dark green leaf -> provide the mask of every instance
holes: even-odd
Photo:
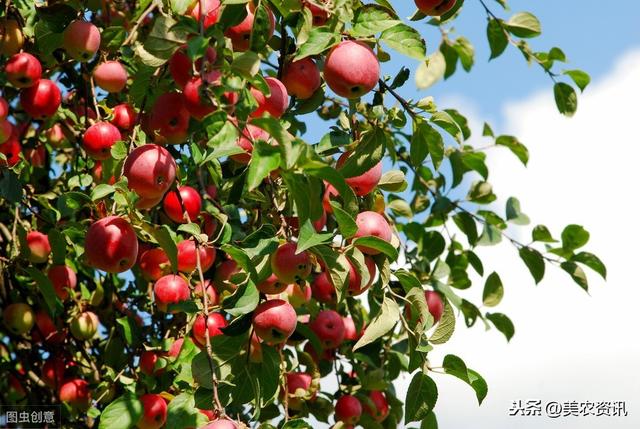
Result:
[[[479,404],[483,404],[482,403],[487,394],[488,390],[487,384],[483,378],[475,371],[466,367],[466,365],[463,360],[456,356],[449,354],[443,359],[443,367],[446,373],[455,376],[463,381],[473,388],[476,394]]]
[[[543,258],[541,254],[536,250],[532,248],[528,247],[522,247],[519,251],[520,258],[521,258],[529,270],[536,283],[536,284],[540,282],[544,276],[545,270],[545,263]]]
[[[494,326],[502,333],[503,333],[508,342],[512,338],[515,332],[514,326],[510,319],[505,315],[501,313],[487,313],[486,318],[493,323]]]
[[[577,110],[578,104],[578,99],[575,90],[569,85],[563,82],[559,82],[554,85],[554,95],[555,99],[559,112],[565,115],[570,117],[574,115]]]
[[[415,421],[420,421],[428,416],[433,409],[437,401],[438,393],[437,387],[434,381],[428,376],[421,372],[417,372],[414,376],[408,388],[405,401],[405,423],[409,423]]]

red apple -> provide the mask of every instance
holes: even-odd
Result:
[[[0,161],[1,166],[7,165],[11,167],[18,163],[20,159],[21,150],[22,148],[17,138],[11,137],[8,141],[0,145],[0,153],[4,154],[6,158],[6,162],[4,161]]]
[[[32,231],[27,234],[26,239],[29,252],[28,257],[31,262],[36,263],[43,263],[47,261],[49,256],[51,252],[51,247],[49,241],[48,236],[38,231]]]
[[[366,256],[364,259],[370,277],[368,283],[362,286],[362,278],[360,274],[357,270],[355,266],[349,261],[350,268],[349,275],[349,280],[347,293],[351,296],[356,296],[361,294],[365,292],[370,286],[373,282],[376,272],[376,266],[374,260],[370,257]]]
[[[100,48],[101,38],[99,29],[93,24],[87,21],[75,20],[70,23],[64,31],[63,36],[63,46],[71,58],[81,62],[86,62],[90,60]]]
[[[336,401],[335,408],[335,415],[336,421],[341,421],[347,425],[355,425],[360,419],[362,412],[362,406],[359,400],[355,396],[349,395],[343,395]]]
[[[45,136],[46,140],[49,144],[55,148],[59,148],[63,146],[67,139],[62,129],[62,127],[59,123],[55,123],[50,128],[45,131]]]
[[[313,26],[322,26],[327,22],[329,13],[325,10],[326,6],[326,1],[320,0],[303,0],[302,2],[304,7],[310,11],[312,15],[312,20]]]
[[[81,313],[71,320],[70,331],[75,338],[79,340],[89,340],[93,338],[97,332],[99,325],[99,320],[96,314],[90,311],[86,311]]]
[[[36,333],[40,337],[39,341],[43,341],[50,344],[59,344],[65,341],[66,331],[59,329],[55,322],[51,318],[45,311],[41,310],[35,313],[35,322],[37,329],[36,331],[32,331],[32,335],[35,339]]]
[[[190,291],[189,286],[183,277],[171,274],[160,278],[154,283],[154,292],[155,302],[159,310],[164,312],[168,312],[168,305],[175,304],[186,301],[190,298]]]
[[[136,262],[138,250],[138,241],[135,232],[129,223],[124,219],[117,216],[110,216],[101,219],[93,223],[88,229],[85,240],[85,257],[88,264],[97,269],[111,273],[120,273],[129,270]]]
[[[0,96],[0,120],[3,120],[7,118],[9,114],[10,108],[9,103],[4,98]]]
[[[355,341],[359,339],[361,335],[361,332],[358,332],[355,325],[354,320],[350,317],[344,317],[342,318],[345,329],[345,333],[344,340],[347,341]]]
[[[266,77],[265,79],[270,91],[270,95],[267,96],[255,88],[251,88],[251,93],[258,103],[258,108],[250,115],[253,117],[261,117],[265,112],[276,118],[280,118],[287,110],[289,102],[289,97],[285,85],[278,79],[271,77]]]
[[[203,23],[204,29],[207,29],[218,22],[219,15],[220,9],[220,0],[193,0],[192,4],[191,4],[187,10],[187,14],[193,17],[196,21],[200,22],[202,13],[201,15],[200,1],[202,1],[202,7],[204,11],[204,16]]]
[[[178,88],[182,89],[193,76],[194,67],[190,59],[186,53],[186,46],[184,46],[177,50],[176,50],[169,60],[168,65],[170,73]],[[202,64],[203,59],[198,59],[195,65],[195,69],[199,72],[204,68],[205,72],[209,71],[211,64],[215,63],[217,58],[217,52],[212,47],[208,47],[204,57],[205,65]]]
[[[304,283],[301,284],[293,283],[287,286],[286,291],[288,301],[294,308],[298,308],[308,303],[311,298],[312,294],[311,287]]]
[[[341,316],[335,310],[321,310],[310,325],[311,330],[318,336],[324,348],[336,348],[343,342],[345,335],[345,327]]]
[[[438,293],[434,291],[429,290],[425,292],[425,298],[427,303],[428,309],[434,319],[434,323],[438,323],[440,320],[444,311],[444,304],[442,299]]]
[[[172,343],[168,352],[169,357],[178,357],[182,348],[182,346],[184,342],[184,338],[178,338]]]
[[[206,291],[207,295],[207,304],[211,307],[219,304],[219,296],[217,290],[213,286],[209,280],[205,280],[205,286],[204,290]],[[194,297],[201,299],[203,296],[203,289],[202,285],[199,281],[194,288]]]
[[[187,138],[189,119],[190,115],[185,105],[184,99],[182,94],[175,92],[171,92],[160,95],[157,99],[152,109],[148,123],[151,134],[157,132],[168,144],[183,144]]]
[[[227,323],[223,315],[219,313],[209,313],[206,325],[208,330],[209,336],[211,338],[218,335],[223,335],[221,328],[227,327]],[[204,316],[200,314],[197,317],[192,329],[193,337],[196,342],[197,343],[202,346],[206,346],[205,320]]]
[[[345,178],[346,183],[351,187],[357,196],[365,196],[372,192],[378,184],[382,176],[382,162],[378,162],[375,166],[358,176]],[[346,152],[341,155],[337,162],[337,167],[339,171],[349,157],[350,153]]]
[[[242,22],[226,30],[225,35],[231,39],[234,52],[235,51],[245,51],[249,49],[249,45],[254,22],[254,5],[250,2],[246,6],[247,15]],[[270,24],[268,32],[268,38],[272,37],[275,27],[275,17],[270,9],[267,9],[269,17]]]
[[[251,124],[247,124],[241,135],[237,141],[237,145],[245,151],[246,153],[231,155],[230,158],[237,162],[244,164],[248,164],[251,159],[251,155],[253,147],[252,141],[264,140],[265,141],[270,141],[271,137],[265,130]]]
[[[290,63],[285,66],[282,77],[282,81],[289,95],[294,96],[300,99],[309,99],[321,85],[321,80],[319,68],[312,58],[308,57],[301,60]]]
[[[315,276],[314,280],[311,284],[312,294],[315,299],[320,302],[325,303],[331,304],[336,302],[337,297],[335,288],[327,272],[323,271]]]
[[[55,265],[50,268],[47,274],[52,284],[57,296],[63,301],[69,298],[69,290],[75,289],[77,282],[76,273],[69,267],[65,265]]]
[[[170,219],[177,223],[187,223],[187,219],[184,213],[188,214],[188,218],[192,222],[196,220],[201,210],[202,202],[201,198],[197,190],[190,186],[180,186],[177,191],[170,191],[164,196],[163,207],[165,212]],[[179,192],[181,198],[178,198],[178,192]]]
[[[456,0],[414,0],[416,5],[420,11],[426,15],[433,16],[440,16],[444,14],[453,8],[456,4]]]
[[[27,88],[32,86],[41,78],[42,72],[42,67],[40,62],[36,57],[29,53],[25,52],[21,52],[12,56],[7,62],[5,66],[5,71],[7,79],[11,84],[18,88]]]
[[[237,284],[233,281],[235,277],[243,273],[242,269],[238,265],[234,260],[230,259],[231,260],[226,260],[219,264],[215,271],[213,281],[217,289],[221,291],[227,290],[232,291],[236,290]]]
[[[322,201],[324,212],[331,214],[333,213],[333,208],[330,203],[333,199],[333,197],[339,196],[339,192],[337,190],[334,186],[330,184],[326,184],[325,191],[323,195],[323,201]]]
[[[324,78],[328,86],[338,95],[351,99],[359,98],[372,90],[378,83],[380,70],[378,60],[372,49],[367,45],[362,42],[351,40],[346,40],[331,49],[326,58],[324,66]]]
[[[262,303],[254,310],[253,317],[253,326],[257,336],[267,343],[272,344],[280,344],[285,342],[294,333],[297,323],[297,316],[294,308],[286,301],[279,299],[274,299]]]
[[[3,309],[3,320],[5,325],[9,331],[16,335],[22,335],[28,333],[33,327],[35,320],[35,315],[31,306],[25,303],[12,303]]]
[[[297,410],[302,410],[302,405],[305,399],[311,399],[315,398],[317,388],[313,386],[313,378],[310,374],[303,372],[290,372],[286,374],[287,391],[288,393],[287,404],[290,409]]]
[[[153,248],[142,253],[138,262],[138,264],[146,280],[155,281],[159,279],[170,272],[171,272],[171,268],[169,259],[165,251],[160,248]]]
[[[278,278],[283,283],[289,284],[305,280],[310,275],[312,266],[309,254],[305,251],[296,254],[297,247],[296,243],[288,242],[281,245],[270,258],[272,271]]]
[[[118,105],[113,108],[113,118],[111,119],[111,123],[123,131],[128,131],[132,129],[136,123],[137,119],[137,115],[135,111],[131,105],[127,103],[123,103]]]
[[[185,273],[191,273],[197,269],[197,265],[196,244],[194,240],[190,239],[191,240],[184,240],[177,245],[178,253],[178,270]],[[214,247],[206,245],[198,245],[201,267],[203,272],[207,271],[213,264],[215,260],[216,252]]]
[[[47,79],[40,79],[31,87],[23,89],[20,94],[20,102],[23,109],[31,116],[36,119],[45,119],[54,115],[57,111],[61,103],[61,94],[60,90],[55,83]]]
[[[167,417],[167,405],[163,397],[157,394],[144,394],[139,399],[143,407],[143,413],[136,425],[137,428],[142,429],[159,429],[165,424]]]
[[[129,188],[136,192],[140,197],[151,200],[158,199],[158,202],[172,185],[175,179],[176,173],[176,162],[169,152],[164,148],[158,145],[152,144],[148,144],[137,147],[127,157],[124,164],[123,173],[127,177]]]
[[[286,290],[288,285],[286,283],[282,283],[275,274],[271,274],[271,275],[257,285],[258,290],[263,293],[269,295],[276,295],[281,293]]]
[[[149,376],[158,375],[162,373],[162,368],[156,369],[156,365],[159,359],[158,353],[150,350],[146,350],[141,354],[139,364],[140,372],[144,374]]]
[[[327,361],[331,361],[335,360],[335,349],[323,349],[319,355],[311,343],[312,342],[307,342],[302,350],[310,355],[314,362],[318,363],[322,360]]]
[[[93,77],[96,84],[101,88],[110,93],[117,93],[122,91],[125,87],[127,83],[128,75],[126,70],[122,64],[118,61],[107,61],[98,65],[93,72]]]
[[[372,211],[366,211],[356,215],[356,223],[358,228],[354,238],[367,237],[371,236],[379,238],[390,243],[392,236],[392,230],[385,218],[381,215]],[[380,253],[378,250],[364,246],[357,246],[363,253],[371,255]]]
[[[25,148],[24,153],[25,160],[31,165],[37,168],[43,168],[47,159],[47,153],[45,147],[39,144],[34,147]]]
[[[218,419],[201,428],[204,429],[238,429],[238,425],[234,422],[230,420],[226,419]]]
[[[201,95],[203,80],[199,77],[193,77],[185,84],[183,92],[185,102],[185,106],[189,113],[196,119],[201,120],[206,116],[216,110],[216,106],[212,105],[212,101]]]
[[[53,389],[61,385],[64,377],[65,367],[65,363],[64,359],[59,356],[51,356],[45,362],[42,367],[41,374],[41,378],[47,386]]]
[[[122,137],[117,127],[108,122],[97,122],[89,127],[85,132],[83,138],[83,146],[88,155],[97,160],[105,160],[111,158],[111,147],[118,141],[122,140]]]
[[[75,378],[77,379],[66,380],[61,386],[59,390],[59,398],[61,402],[68,403],[72,408],[84,411],[84,410],[88,409],[91,403],[91,392],[88,383],[84,380]]]
[[[369,398],[374,407],[375,408],[371,408],[365,401],[364,406],[364,411],[372,417],[375,421],[380,422],[385,420],[389,413],[389,406],[385,396],[383,392],[377,391],[371,391],[369,394]]]

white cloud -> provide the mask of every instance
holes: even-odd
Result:
[[[573,119],[562,118],[557,112],[550,91],[504,106],[505,132],[519,137],[530,149],[531,161],[525,170],[511,154],[501,150],[489,153],[494,190],[502,196],[516,195],[533,222],[545,224],[557,235],[568,222],[584,225],[592,234],[587,248],[602,257],[610,271],[606,284],[590,271],[591,295],[587,295],[560,269],[549,269],[541,285],[536,287],[514,250],[506,243],[495,248],[482,249],[482,255],[491,265],[485,269],[499,271],[506,288],[504,301],[497,310],[509,314],[516,326],[516,335],[509,345],[497,331],[486,333],[478,326],[468,330],[460,326],[450,343],[437,347],[431,361],[436,366],[444,353],[452,353],[464,358],[469,366],[484,375],[489,385],[489,395],[482,407],[477,408],[472,390],[453,377],[434,374],[441,392],[436,410],[441,428],[489,428],[493,429],[530,428],[638,428],[640,423],[640,374],[636,366],[640,361],[638,310],[640,287],[637,270],[640,229],[635,225],[640,206],[635,191],[640,173],[640,143],[636,126],[640,120],[640,51],[633,51],[622,57],[607,76],[595,82],[580,99],[579,111]],[[574,417],[557,419],[509,417],[507,413],[512,399],[540,399],[548,401],[627,401],[628,418]]]

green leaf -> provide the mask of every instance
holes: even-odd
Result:
[[[471,246],[475,246],[478,240],[478,233],[477,229],[476,222],[471,215],[465,212],[460,212],[453,217],[454,222],[458,227],[466,236],[468,241]]]
[[[536,250],[532,248],[528,247],[522,247],[519,251],[519,255],[529,270],[537,285],[543,279],[545,271],[545,263],[543,258],[541,254]]]
[[[123,159],[127,156],[128,152],[128,148],[124,141],[118,141],[113,145],[112,145],[110,150],[111,154],[111,155],[115,160],[119,160]]]
[[[91,192],[91,197],[92,201],[95,201],[103,198],[115,192],[115,188],[111,185],[107,184],[98,184]]]
[[[368,171],[378,164],[382,159],[384,154],[386,138],[386,133],[380,128],[376,127],[364,134],[361,141],[338,170],[345,178],[360,176]]]
[[[511,150],[512,153],[517,156],[520,161],[526,166],[528,162],[529,158],[529,154],[528,150],[526,146],[519,142],[517,138],[512,136],[502,135],[504,136],[499,136],[496,140],[496,145],[504,146]]]
[[[400,170],[389,170],[383,174],[378,184],[379,188],[385,191],[394,192],[402,192],[408,185],[406,181],[404,172]]]
[[[474,59],[475,51],[473,46],[468,39],[462,37],[458,37],[453,47],[457,53],[460,59],[460,61],[465,71],[469,72],[474,64]]]
[[[540,22],[536,16],[528,12],[521,12],[512,16],[505,24],[505,25],[509,32],[518,37],[525,38],[531,38],[539,36],[541,33],[541,26]]]
[[[574,115],[577,110],[578,104],[578,99],[575,90],[569,85],[563,82],[559,82],[554,85],[554,95],[557,107],[560,113],[570,117]]]
[[[280,149],[276,146],[274,146],[259,139],[254,145],[247,175],[247,186],[249,191],[251,191],[258,187],[269,174],[280,166],[281,158]]]
[[[437,50],[427,58],[427,60],[420,63],[416,71],[415,82],[418,89],[423,90],[428,88],[444,77],[447,64],[444,56],[440,50]]]
[[[317,233],[311,221],[309,219],[301,226],[298,238],[296,254],[313,247],[318,245],[327,243],[332,241],[333,237],[333,233]]]
[[[570,275],[575,282],[577,284],[586,291],[588,292],[588,283],[586,275],[582,268],[575,263],[570,261],[566,261],[561,264],[561,268]]]
[[[143,408],[142,404],[134,393],[128,392],[116,399],[105,408],[100,417],[99,429],[126,429],[134,427],[140,419],[143,413]]]
[[[377,237],[371,236],[364,237],[360,237],[353,241],[353,245],[375,249],[386,255],[391,261],[395,261],[398,257],[398,253],[397,249],[388,242]]]
[[[454,376],[462,380],[474,389],[479,404],[481,405],[487,394],[488,390],[487,384],[480,374],[473,370],[466,367],[464,361],[455,355],[449,354],[443,359],[443,367],[446,373]]]
[[[511,320],[505,315],[501,313],[487,313],[486,318],[505,336],[508,342],[514,336],[515,330],[514,326]]]
[[[62,312],[63,306],[55,291],[51,282],[47,276],[41,271],[33,267],[27,267],[26,270],[29,275],[36,283],[44,298],[48,312],[53,318]]]
[[[582,92],[588,86],[591,81],[589,74],[581,70],[576,69],[574,70],[567,70],[563,72],[563,73],[571,78]]]
[[[378,33],[394,26],[400,23],[388,9],[377,5],[368,4],[356,11],[353,21],[353,28],[350,30],[351,34],[357,37],[370,36]]]
[[[167,408],[167,417],[165,426],[169,428],[176,428],[199,427],[208,420],[206,417],[196,409],[195,403],[195,399],[192,393],[188,392],[182,392],[170,401]]]
[[[418,167],[422,165],[428,154],[431,154],[431,158],[435,168],[438,169],[444,157],[444,141],[441,134],[432,127],[426,121],[416,119],[413,124],[414,126],[410,150],[410,158],[413,166]]]
[[[178,232],[184,232],[192,236],[197,237],[201,234],[201,230],[198,224],[191,222],[190,223],[182,224],[178,227]]]
[[[397,217],[405,217],[409,219],[413,218],[413,212],[410,205],[405,200],[397,198],[393,200],[387,204],[387,208]]]
[[[529,217],[525,214],[521,212],[520,203],[518,199],[514,197],[510,197],[507,201],[506,206],[506,219],[517,225],[526,225],[530,223]]]
[[[393,329],[400,317],[400,310],[398,304],[393,300],[387,297],[385,297],[379,311],[366,328],[362,336],[353,347],[354,351],[379,339]]]
[[[293,419],[286,422],[282,427],[282,429],[312,429],[312,426],[308,424],[305,420],[300,418],[301,419]]]
[[[532,239],[533,241],[550,243],[557,242],[552,236],[550,232],[546,226],[542,225],[537,225],[532,231]]]
[[[436,416],[431,410],[427,415],[421,422],[420,429],[438,429],[438,425]]]
[[[460,143],[463,139],[463,135],[462,131],[460,127],[456,121],[450,114],[445,111],[440,111],[432,114],[430,121],[437,125],[443,129],[453,137]]]
[[[500,21],[496,19],[492,19],[488,21],[487,32],[487,37],[489,42],[491,53],[490,59],[498,58],[505,50],[509,44],[508,37]]]
[[[61,265],[65,264],[66,250],[66,245],[67,245],[65,236],[57,229],[52,229],[47,233],[50,245],[52,249],[52,259],[53,265]]]
[[[481,237],[477,244],[482,245],[489,246],[499,244],[502,240],[502,235],[501,230],[487,222],[484,226],[483,232]]]
[[[588,243],[590,236],[589,232],[585,230],[582,226],[576,225],[569,225],[565,227],[561,235],[562,245],[563,249],[567,251],[573,251],[582,247]]]
[[[492,272],[488,277],[485,283],[483,294],[483,304],[489,307],[493,307],[498,305],[502,299],[504,294],[504,290],[502,282],[499,276],[496,272]]]
[[[250,50],[256,52],[260,52],[264,50],[268,43],[271,36],[270,28],[272,24],[271,21],[272,17],[270,15],[273,13],[261,2],[259,2],[257,7],[254,12],[254,19],[251,32],[250,46]]]
[[[170,229],[166,224],[161,226],[157,227],[153,230],[152,234],[160,246],[165,252],[171,263],[172,268],[174,272],[177,271],[178,264],[177,259],[177,248],[176,244],[173,239],[171,234]]]
[[[340,40],[337,33],[327,27],[315,27],[310,31],[308,39],[303,44],[298,47],[297,53],[293,61],[297,61],[306,57],[320,54],[332,47],[340,42]]]
[[[122,336],[126,342],[129,346],[136,345],[139,341],[137,333],[137,326],[135,321],[129,316],[124,316],[115,320],[121,328]]]
[[[156,18],[153,26],[143,45],[144,51],[152,55],[163,63],[168,60],[178,47],[182,46],[187,40],[187,34],[185,30],[174,29],[176,22],[171,16],[159,14]]]
[[[399,23],[383,31],[379,38],[392,48],[400,53],[419,60],[422,60],[426,59],[426,43],[417,30],[403,23]]]
[[[234,58],[231,64],[231,69],[246,78],[249,79],[254,76],[259,72],[261,63],[259,55],[253,51],[246,51],[233,56]]]
[[[350,270],[350,265],[348,259],[344,254],[336,252],[333,248],[324,245],[320,245],[309,249],[323,261],[326,268],[327,268],[330,280],[336,290],[337,300],[339,303],[344,296],[347,289]]]
[[[571,261],[580,263],[585,265],[593,270],[599,274],[606,280],[607,274],[607,270],[605,264],[595,255],[591,253],[585,252],[580,252],[572,257]]]
[[[437,401],[438,395],[437,387],[434,381],[427,375],[421,372],[417,372],[414,376],[407,390],[405,402],[405,423],[409,423],[415,421],[420,421],[428,416],[433,409]]]
[[[338,228],[342,236],[347,239],[353,237],[357,231],[358,228],[354,218],[350,214],[344,211],[336,202],[332,201],[330,203],[333,209],[333,214],[338,224]]]
[[[430,344],[443,344],[447,342],[452,336],[455,330],[455,322],[456,320],[452,305],[447,301],[449,300],[444,300],[444,311],[440,320],[436,326],[436,328],[434,332],[429,339]]]
[[[22,197],[23,186],[17,175],[11,170],[2,167],[0,182],[0,196],[6,200],[11,203],[15,203],[19,201]]]

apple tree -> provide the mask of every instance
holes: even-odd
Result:
[[[489,177],[486,147],[504,148],[527,165],[529,149],[514,136],[495,134],[487,123],[481,135],[489,146],[473,146],[467,118],[456,109],[441,109],[432,97],[416,99],[401,96],[404,86],[425,88],[456,73],[471,71],[476,60],[472,42],[454,30],[455,19],[466,8],[462,0],[416,0],[417,11],[409,18],[400,17],[390,1],[330,0],[87,0],[3,1],[0,38],[2,96],[0,100],[0,276],[2,404],[61,406],[62,424],[68,427],[129,428],[309,428],[318,422],[348,428],[436,427],[437,377],[454,376],[471,386],[480,404],[488,393],[487,383],[459,357],[448,353],[441,363],[428,360],[433,348],[445,348],[457,325],[485,324],[510,339],[515,329],[508,316],[495,310],[505,292],[495,261],[480,259],[477,247],[504,244],[515,250],[538,284],[548,267],[563,270],[586,291],[585,266],[606,277],[606,268],[596,255],[582,250],[590,235],[578,224],[553,232],[542,225],[531,228],[531,240],[519,241],[513,231],[530,223],[515,196],[499,207]],[[585,90],[590,76],[579,70],[561,71],[566,55],[558,48],[536,52],[528,42],[542,32],[539,20],[529,12],[512,13],[505,0],[477,0],[486,13],[487,39],[492,59],[513,48],[550,77],[559,111],[570,116],[577,110],[577,90]],[[421,35],[428,26],[439,29],[440,40],[425,41]],[[465,291],[482,288],[482,302],[472,302]],[[409,68],[396,66],[399,60],[416,64],[413,80]],[[398,389],[400,378],[408,381],[408,389]]]

